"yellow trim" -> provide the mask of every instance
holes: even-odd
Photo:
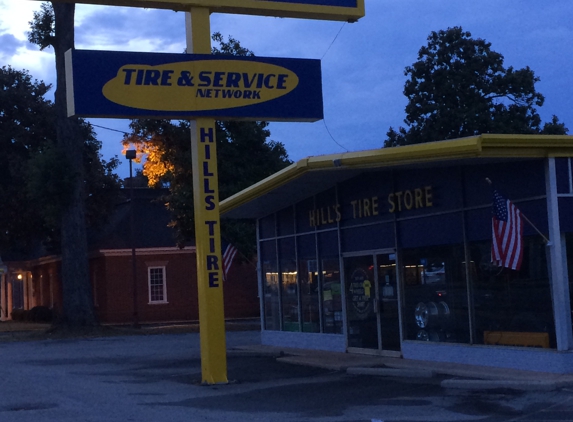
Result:
[[[361,18],[365,15],[364,0],[357,0],[357,8],[333,6],[307,5],[296,3],[269,2],[264,0],[78,0],[59,0],[63,2],[117,6],[122,6],[163,9],[169,9],[177,11],[188,11],[190,7],[203,7],[209,9],[213,12],[224,13],[258,15],[266,16],[300,18],[345,21],[354,22]]]
[[[188,11],[190,12],[186,19],[190,19],[189,25],[187,29],[189,39],[188,39],[187,43],[193,51],[188,51],[188,53],[197,54],[211,54],[210,15],[209,9],[205,8],[191,7]]]
[[[274,190],[300,177],[309,171],[324,169],[367,168],[387,167],[443,161],[450,161],[467,158],[522,158],[573,157],[573,136],[565,135],[510,135],[485,134],[477,136],[443,141],[396,147],[311,157],[303,159],[221,202],[220,209],[222,215]]]

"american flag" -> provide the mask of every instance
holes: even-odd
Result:
[[[493,194],[492,208],[493,213],[492,220],[492,262],[497,265],[515,270],[519,270],[521,265],[523,254],[523,222],[521,213],[517,207],[507,199],[502,196],[498,191],[494,189]]]
[[[228,278],[227,277],[228,272],[232,266],[233,260],[237,252],[237,249],[233,245],[229,243],[225,249],[222,256],[223,266],[224,279]]]

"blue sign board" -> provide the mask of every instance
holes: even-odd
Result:
[[[320,60],[202,55],[69,50],[66,54],[68,116],[118,118],[152,118],[185,119],[197,117],[208,117],[223,120],[315,121],[323,118],[321,70]]]

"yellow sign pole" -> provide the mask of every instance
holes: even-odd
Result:
[[[191,147],[193,171],[195,234],[197,262],[198,293],[202,378],[202,383],[215,384],[227,383],[227,370],[223,291],[218,184],[216,134],[215,120],[211,118],[198,118],[191,121]],[[187,54],[211,54],[210,16],[209,9],[202,7],[192,7],[186,15]]]

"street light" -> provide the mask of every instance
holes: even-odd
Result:
[[[126,157],[129,161],[130,187],[130,240],[132,252],[132,276],[133,298],[133,324],[134,328],[139,328],[137,301],[137,289],[136,266],[135,236],[134,202],[134,181],[132,171],[132,160],[136,158],[136,150],[126,150]]]

